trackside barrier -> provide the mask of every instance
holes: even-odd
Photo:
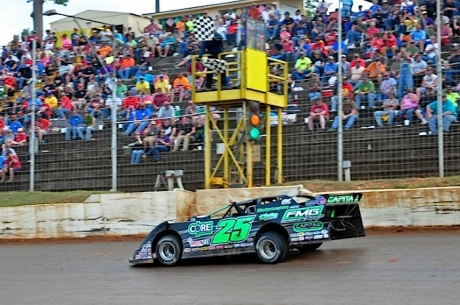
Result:
[[[192,215],[205,214],[226,204],[230,198],[237,201],[252,198],[282,194],[296,195],[300,192],[308,192],[300,186],[286,186],[282,187],[271,187],[211,190],[197,190],[195,193],[178,189],[172,191],[94,195],[87,199],[84,203],[50,204],[0,208],[0,213],[3,219],[0,223],[0,239],[75,238],[98,236],[111,237],[145,234],[160,222],[176,218],[182,222]],[[460,187],[447,187],[443,188],[364,191],[360,206],[364,224],[366,228],[379,227],[383,228],[394,227],[443,227],[460,225]],[[329,193],[345,195],[353,191]]]

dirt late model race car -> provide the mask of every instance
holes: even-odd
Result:
[[[300,195],[292,197],[284,195],[254,199],[241,202],[234,202],[208,215],[192,217],[185,222],[167,221],[161,223],[154,228],[144,240],[129,261],[132,265],[156,262],[166,266],[172,266],[176,264],[182,259],[251,253],[255,252],[262,263],[277,263],[283,261],[291,249],[296,249],[307,252],[316,250],[324,242],[334,240],[365,236],[360,210],[358,204],[362,197],[361,192],[344,195],[323,195],[315,197],[304,195]]]

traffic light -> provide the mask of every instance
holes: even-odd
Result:
[[[261,129],[260,131],[262,120],[260,110],[260,106],[258,102],[251,101],[249,105],[249,110],[248,129],[249,139],[253,141],[259,140],[261,132]]]

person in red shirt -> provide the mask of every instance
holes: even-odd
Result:
[[[321,130],[326,130],[326,123],[329,119],[330,114],[329,113],[329,109],[326,103],[323,102],[321,98],[317,99],[316,99],[315,103],[312,105],[309,118],[308,119],[308,126],[310,131],[313,131],[314,125],[315,122],[319,122]]]
[[[375,22],[371,22],[369,23],[369,27],[366,31],[366,35],[369,40],[373,38],[375,35],[380,33],[380,29],[376,27],[376,26]]]
[[[387,31],[385,35],[382,38],[384,45],[383,49],[386,55],[387,55],[388,51],[390,51],[391,50],[394,57],[396,54],[397,49],[398,51],[397,41],[396,37],[389,31]]]
[[[347,76],[343,76],[342,89],[342,91],[341,89],[343,99],[347,98],[354,99],[353,86],[352,84],[347,81],[348,79],[348,77]],[[338,103],[338,98],[337,96],[333,96],[331,100],[331,112],[335,112],[337,111]]]
[[[22,168],[19,158],[13,151],[9,149],[7,152],[7,158],[5,163],[5,167],[1,170],[1,178],[0,182],[2,183],[5,182],[5,177],[7,172],[8,172],[10,177],[8,181],[6,182],[13,182],[14,177],[14,173],[18,171]]]
[[[10,74],[6,74],[3,78],[4,85],[5,89],[5,96],[9,96],[8,95],[9,90],[14,90],[15,88],[15,78]]]
[[[157,88],[156,92],[154,96],[153,107],[155,112],[158,112],[160,108],[161,107],[162,107],[165,102],[170,102],[170,98],[169,95],[163,93],[161,88]]]
[[[128,109],[131,105],[134,109],[138,109],[139,105],[139,100],[137,96],[133,96],[131,93],[131,91],[127,91],[126,94],[127,95],[123,100],[123,105],[124,109]]]
[[[24,145],[26,142],[27,144],[27,137],[26,133],[25,133],[23,128],[19,128],[16,134],[15,135],[14,141],[11,142],[12,145]]]
[[[41,117],[36,121],[35,127],[35,131],[37,135],[39,143],[45,143],[45,141],[43,139],[44,135],[47,135],[49,132],[51,128],[52,124],[48,119]]]
[[[350,63],[350,67],[356,67],[356,64],[359,63],[359,65],[365,68],[366,68],[366,61],[360,57],[361,56],[357,53],[355,53],[353,57],[353,59]]]
[[[63,92],[59,95],[61,96],[58,109],[55,110],[55,113],[60,120],[66,120],[66,114],[71,112],[72,108],[72,103],[70,99],[66,94],[67,93]]]

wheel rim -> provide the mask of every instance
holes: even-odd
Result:
[[[159,250],[159,256],[165,261],[171,261],[174,259],[175,255],[175,248],[173,244],[169,242],[164,242],[160,245]]]
[[[260,251],[260,255],[265,259],[269,260],[274,258],[277,254],[277,248],[275,244],[275,243],[270,240],[264,240],[260,243],[259,247]]]

